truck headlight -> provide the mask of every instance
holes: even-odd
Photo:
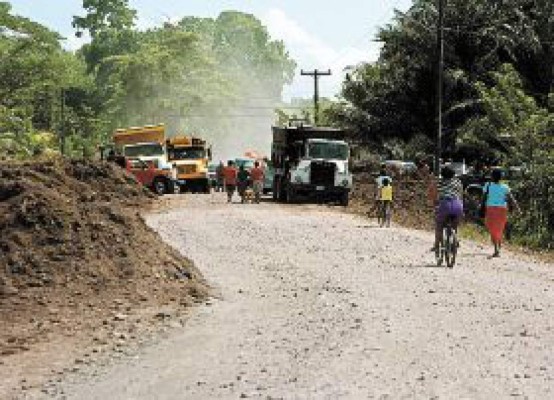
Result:
[[[298,175],[296,175],[294,180],[295,180],[296,183],[302,183],[302,177]]]
[[[345,188],[346,187],[349,185],[349,181],[348,179],[344,179],[342,182],[342,184]]]

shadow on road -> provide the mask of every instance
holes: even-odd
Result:
[[[440,266],[439,266],[435,263],[425,263],[427,264],[413,265],[409,265],[409,268],[432,268],[447,269],[444,265]]]

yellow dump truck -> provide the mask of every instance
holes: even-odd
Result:
[[[116,152],[123,156],[125,160],[127,169],[142,183],[150,188],[158,194],[171,193],[175,190],[173,188],[172,165],[168,161],[165,146],[165,128],[163,124],[160,125],[152,125],[140,127],[134,127],[123,129],[117,129],[113,135],[113,142]]]
[[[166,140],[166,145],[168,161],[177,168],[177,183],[182,191],[187,190],[206,193],[210,193],[210,185],[208,173],[208,164],[211,159],[211,149],[207,142],[200,138],[189,136],[176,136]]]

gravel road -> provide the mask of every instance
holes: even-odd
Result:
[[[221,195],[205,196],[188,196],[186,206],[148,217],[148,222],[170,243],[194,260],[221,297],[193,311],[184,328],[174,330],[168,337],[141,350],[137,356],[104,370],[97,378],[66,385],[64,389],[69,399],[237,399],[241,398],[286,399],[396,399],[400,398],[481,399],[517,397],[535,399],[554,398],[554,265],[536,262],[506,252],[501,259],[488,259],[490,248],[462,242],[461,256],[455,269],[436,268],[430,249],[432,235],[397,227],[379,229],[374,222],[325,206],[301,205],[289,206],[266,203],[258,205],[225,204]]]

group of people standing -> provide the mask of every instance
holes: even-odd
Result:
[[[251,188],[253,195],[253,202],[260,203],[264,182],[264,171],[257,160],[254,164],[254,166],[251,170],[247,170],[242,164],[237,168],[234,161],[229,160],[226,167],[222,162],[216,171],[218,185],[220,181],[227,194],[227,202],[230,203],[236,190],[241,198],[241,203],[246,203],[247,191]]]
[[[481,216],[490,235],[494,250],[492,257],[499,257],[508,217],[508,212],[511,208],[521,214],[520,208],[512,193],[510,187],[502,181],[502,172],[499,168],[491,171],[490,179],[483,185],[483,191],[481,208],[482,208]],[[464,191],[462,182],[456,175],[454,169],[447,165],[442,167],[439,179],[434,179],[429,172],[429,199],[435,207],[435,241],[432,251],[436,250],[442,240],[443,228],[448,218],[452,218],[454,228],[457,228],[464,215]],[[382,166],[375,183],[376,190],[375,195],[378,204],[379,222],[381,226],[390,226],[392,210],[392,179],[387,172],[386,166]]]

